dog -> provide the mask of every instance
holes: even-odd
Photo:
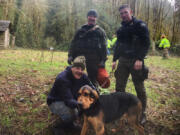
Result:
[[[111,122],[114,120],[120,119],[123,115],[126,118],[128,123],[133,126],[134,129],[137,129],[139,135],[144,135],[144,129],[140,124],[140,119],[142,112],[142,105],[140,101],[137,97],[132,94],[123,92],[116,92],[109,94],[105,95],[101,95],[99,96],[97,92],[87,85],[84,85],[78,92],[78,96],[77,100],[80,104],[81,102],[81,107],[80,107],[84,116],[84,121],[83,126],[81,131],[81,135],[86,135],[89,123],[91,124],[95,131],[96,135],[103,135],[105,131],[105,126],[104,128],[105,123]],[[121,121],[120,124],[122,125]]]

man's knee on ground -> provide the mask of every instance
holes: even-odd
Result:
[[[66,123],[70,122],[75,120],[78,115],[78,113],[77,109],[72,109],[68,107],[63,103],[65,102],[56,102],[52,103],[49,107],[52,113],[59,116],[62,121]]]

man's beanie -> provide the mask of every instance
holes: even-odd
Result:
[[[98,17],[97,11],[94,9],[92,9],[88,11],[87,16],[87,17],[90,16]]]
[[[84,71],[86,64],[85,65],[86,61],[86,60],[84,56],[79,56],[75,58],[73,62],[72,67],[81,67]]]

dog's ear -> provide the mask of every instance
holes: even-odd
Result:
[[[96,90],[92,89],[91,92],[95,99],[97,100],[99,97],[99,96]]]
[[[81,93],[82,95],[83,87],[81,87],[78,92],[80,95]]]

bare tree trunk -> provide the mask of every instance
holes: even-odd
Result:
[[[175,42],[175,31],[176,19],[175,12],[173,12],[173,20],[172,33],[171,44],[174,44]]]
[[[74,20],[75,20],[74,23],[74,28],[76,32],[78,28],[78,22],[77,13],[77,9],[76,0],[73,0],[73,8]]]
[[[148,28],[149,22],[149,17],[150,11],[149,13],[150,8],[150,4],[149,0],[144,0],[147,1],[146,5],[147,5],[146,9],[147,9],[146,17],[145,21],[146,19],[147,26]]]
[[[135,14],[138,18],[139,16],[139,12],[141,7],[140,2],[141,4],[141,1],[137,1],[136,4],[136,12]]]
[[[7,0],[6,4],[4,8],[5,8],[5,20],[8,20],[8,7],[9,1]]]
[[[17,27],[19,19],[19,14],[16,10],[14,17],[14,20],[12,28],[12,30],[15,36],[16,30],[17,32]],[[18,9],[20,10],[22,6],[22,0],[16,0],[16,4]]]
[[[152,39],[152,44],[151,42],[152,46],[152,51],[153,55],[155,55],[155,51],[156,51],[155,47],[155,43]]]
[[[136,0],[131,0],[130,5],[131,8],[135,16],[136,10]]]
[[[85,0],[85,3],[86,7],[92,8],[93,6],[93,4],[92,0]]]
[[[153,19],[152,17],[153,23],[153,37],[152,38],[155,42],[156,38],[156,28],[157,24],[156,26],[157,21],[157,17],[156,12],[157,14],[157,7],[158,9],[156,2],[156,0],[154,0],[152,1],[153,7]]]
[[[157,35],[159,36],[160,35],[162,31],[161,30],[162,19],[163,13],[163,5],[162,7],[163,1],[161,0],[160,5],[159,11],[158,15],[159,13],[158,18],[158,24]],[[162,32],[165,33],[165,31]]]
[[[15,46],[15,38],[16,38],[13,34],[12,39],[11,45],[13,49]]]
[[[2,17],[1,15],[0,19],[7,20],[8,18],[8,5],[9,1],[7,0],[0,0],[0,6],[2,9]]]

